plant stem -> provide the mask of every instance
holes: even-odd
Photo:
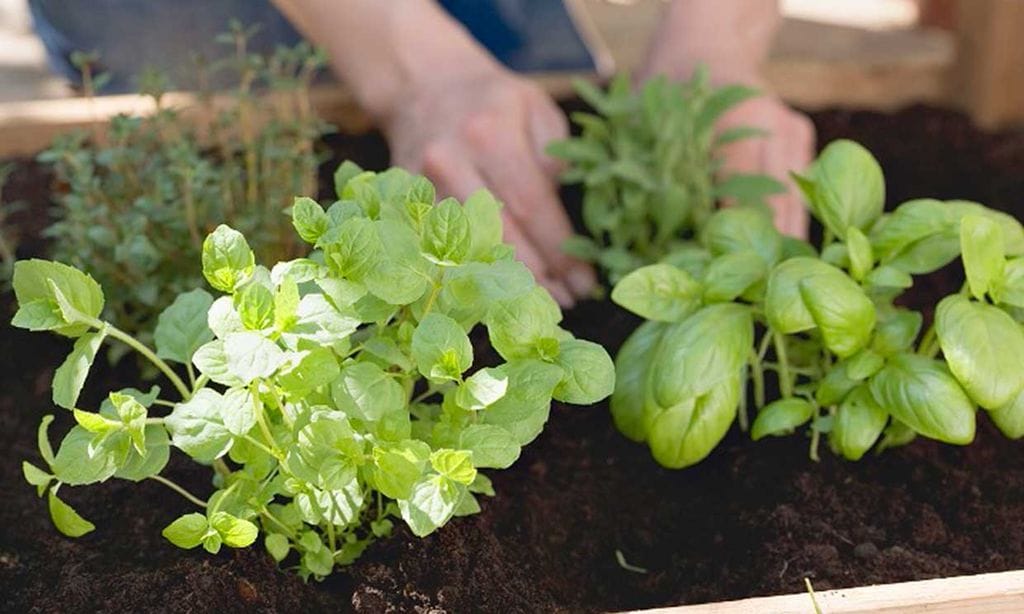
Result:
[[[207,502],[193,495],[185,489],[172,481],[159,475],[148,476],[151,479],[165,485],[196,505],[203,508],[207,507]]]
[[[772,335],[777,358],[779,365],[779,372],[778,370],[780,390],[784,398],[792,397],[793,393],[793,382],[789,367],[787,352],[783,335],[776,331],[772,331]]]
[[[270,512],[265,506],[260,509],[260,514],[269,520],[274,524],[293,540],[297,539],[295,533],[285,525]]]
[[[108,335],[124,343],[142,355],[161,371],[171,382],[186,401],[190,399],[192,395],[189,389],[181,379],[170,367],[166,362],[161,359],[150,349],[130,335],[110,324],[106,324]],[[105,323],[94,318],[90,324],[98,328],[102,329]]]
[[[751,377],[753,381],[754,389],[754,398],[755,406],[759,409],[763,407],[765,403],[765,390],[763,366],[760,358],[757,353],[753,353],[751,359]]]

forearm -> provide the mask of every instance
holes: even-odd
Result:
[[[431,0],[273,0],[275,4],[310,41],[326,50],[334,72],[352,91],[359,103],[377,119],[386,119],[407,90],[426,80],[441,81],[455,74],[462,75],[495,70],[498,66],[485,50],[456,22]]]
[[[756,79],[761,66],[766,59],[781,19],[777,0],[674,0],[666,9],[650,50],[644,76],[664,74],[674,78],[687,78],[699,64],[704,64],[710,69],[712,78],[718,82],[747,82]]]

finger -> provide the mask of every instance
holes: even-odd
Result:
[[[481,175],[455,144],[442,142],[426,148],[423,157],[423,173],[434,182],[439,196],[452,196],[463,200],[485,185]],[[544,261],[516,221],[506,210],[502,209],[504,240],[513,245],[516,250],[516,255],[531,271],[541,285],[548,289],[560,304],[567,307],[572,305],[572,295],[562,282],[551,278],[548,272]]]
[[[801,172],[809,166],[813,157],[813,127],[805,116],[787,113],[785,132],[774,140],[778,151],[767,160],[767,170],[786,184],[788,193],[774,199],[783,214],[778,218],[780,231],[801,238],[806,238],[808,230],[809,216],[800,192],[789,177],[791,172]]]
[[[564,308],[572,307],[574,303],[573,295],[561,280],[550,277],[547,273],[544,260],[523,231],[517,219],[509,213],[506,209],[502,209],[502,215],[504,240],[515,247],[517,259],[523,262],[534,274],[538,282],[549,291],[554,299]]]
[[[484,178],[505,202],[509,211],[546,263],[546,269],[552,278],[563,279],[577,297],[583,297],[589,294],[596,283],[596,278],[592,269],[584,263],[574,260],[562,251],[562,245],[573,232],[567,216],[549,177],[540,169],[531,156],[521,154],[529,151],[529,144],[525,142],[525,135],[510,136],[504,147],[491,147],[481,153],[480,165]]]
[[[540,99],[531,103],[532,108],[528,113],[528,134],[537,162],[545,173],[554,181],[565,168],[565,163],[561,160],[548,155],[546,149],[551,142],[566,138],[569,133],[567,120],[564,113],[551,101],[546,94],[540,92]]]

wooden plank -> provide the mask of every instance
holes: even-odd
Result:
[[[823,614],[1017,614],[1024,611],[1024,570],[1004,572],[816,592],[816,600]],[[644,610],[644,614],[812,614],[815,608],[808,593],[755,598],[734,601]]]
[[[960,54],[952,91],[976,121],[987,128],[996,128],[1024,121],[1024,3],[1019,0],[959,0],[956,9],[956,28],[960,49]]]

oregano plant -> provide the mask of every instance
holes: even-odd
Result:
[[[867,150],[851,141],[832,142],[804,175],[794,176],[825,233],[820,246],[785,238],[776,231],[766,208],[753,206],[725,208],[711,215],[699,230],[698,239],[660,262],[639,268],[623,278],[612,290],[611,300],[648,320],[631,335],[616,358],[618,383],[610,404],[617,427],[631,439],[647,442],[660,464],[682,468],[704,459],[723,438],[735,420],[756,439],[802,431],[808,433],[811,457],[817,459],[823,437],[837,454],[856,461],[874,446],[879,450],[906,443],[918,435],[961,446],[973,441],[979,406],[1008,437],[1024,436],[1024,299],[1024,229],[1014,217],[968,201],[913,200],[883,214],[885,187],[881,168]],[[914,276],[932,273],[961,258],[967,281],[959,293],[944,298],[936,307],[933,321],[924,331],[924,315],[900,305],[897,299],[914,285]]]
[[[355,560],[373,539],[387,536],[399,520],[416,536],[427,536],[455,517],[479,512],[478,497],[495,494],[483,470],[508,468],[544,427],[552,400],[588,405],[609,396],[614,386],[613,365],[605,350],[562,329],[560,308],[501,240],[500,204],[484,190],[461,202],[448,198],[436,203],[432,183],[395,168],[376,175],[346,162],[334,176],[338,199],[325,209],[311,198],[296,198],[291,210],[294,229],[311,250],[308,256],[261,266],[243,234],[222,224],[203,240],[202,273],[219,297],[197,288],[181,293],[159,316],[151,349],[104,318],[104,292],[92,277],[63,263],[37,260],[17,262],[13,281],[19,307],[12,324],[31,330],[46,330],[75,339],[73,351],[53,376],[53,403],[72,412],[76,423],[53,453],[48,432],[52,416],[44,417],[38,438],[42,465],[24,462],[25,478],[47,496],[54,524],[65,535],[80,536],[94,527],[59,497],[61,489],[118,479],[159,481],[183,495],[198,508],[167,525],[162,534],[181,548],[246,547],[262,536],[271,557],[291,564],[304,577],[322,577]],[[105,341],[133,348],[164,375],[172,389],[116,390],[93,412],[78,402],[90,366]],[[213,469],[213,492],[191,492],[162,474],[172,448]]]
[[[682,247],[714,211],[717,200],[728,199],[741,204],[755,204],[784,189],[776,180],[763,175],[729,174],[722,172],[719,151],[723,145],[763,135],[759,130],[744,127],[716,132],[716,120],[736,105],[757,94],[755,90],[739,85],[711,86],[707,71],[700,68],[688,82],[674,82],[662,77],[652,78],[634,91],[627,74],[618,76],[605,92],[584,81],[576,82],[577,93],[595,112],[574,112],[571,117],[581,130],[579,136],[550,144],[548,153],[570,163],[562,178],[563,182],[583,185],[582,220],[590,236],[575,236],[564,245],[567,251],[578,258],[599,264],[613,284],[635,268],[657,262]]]

